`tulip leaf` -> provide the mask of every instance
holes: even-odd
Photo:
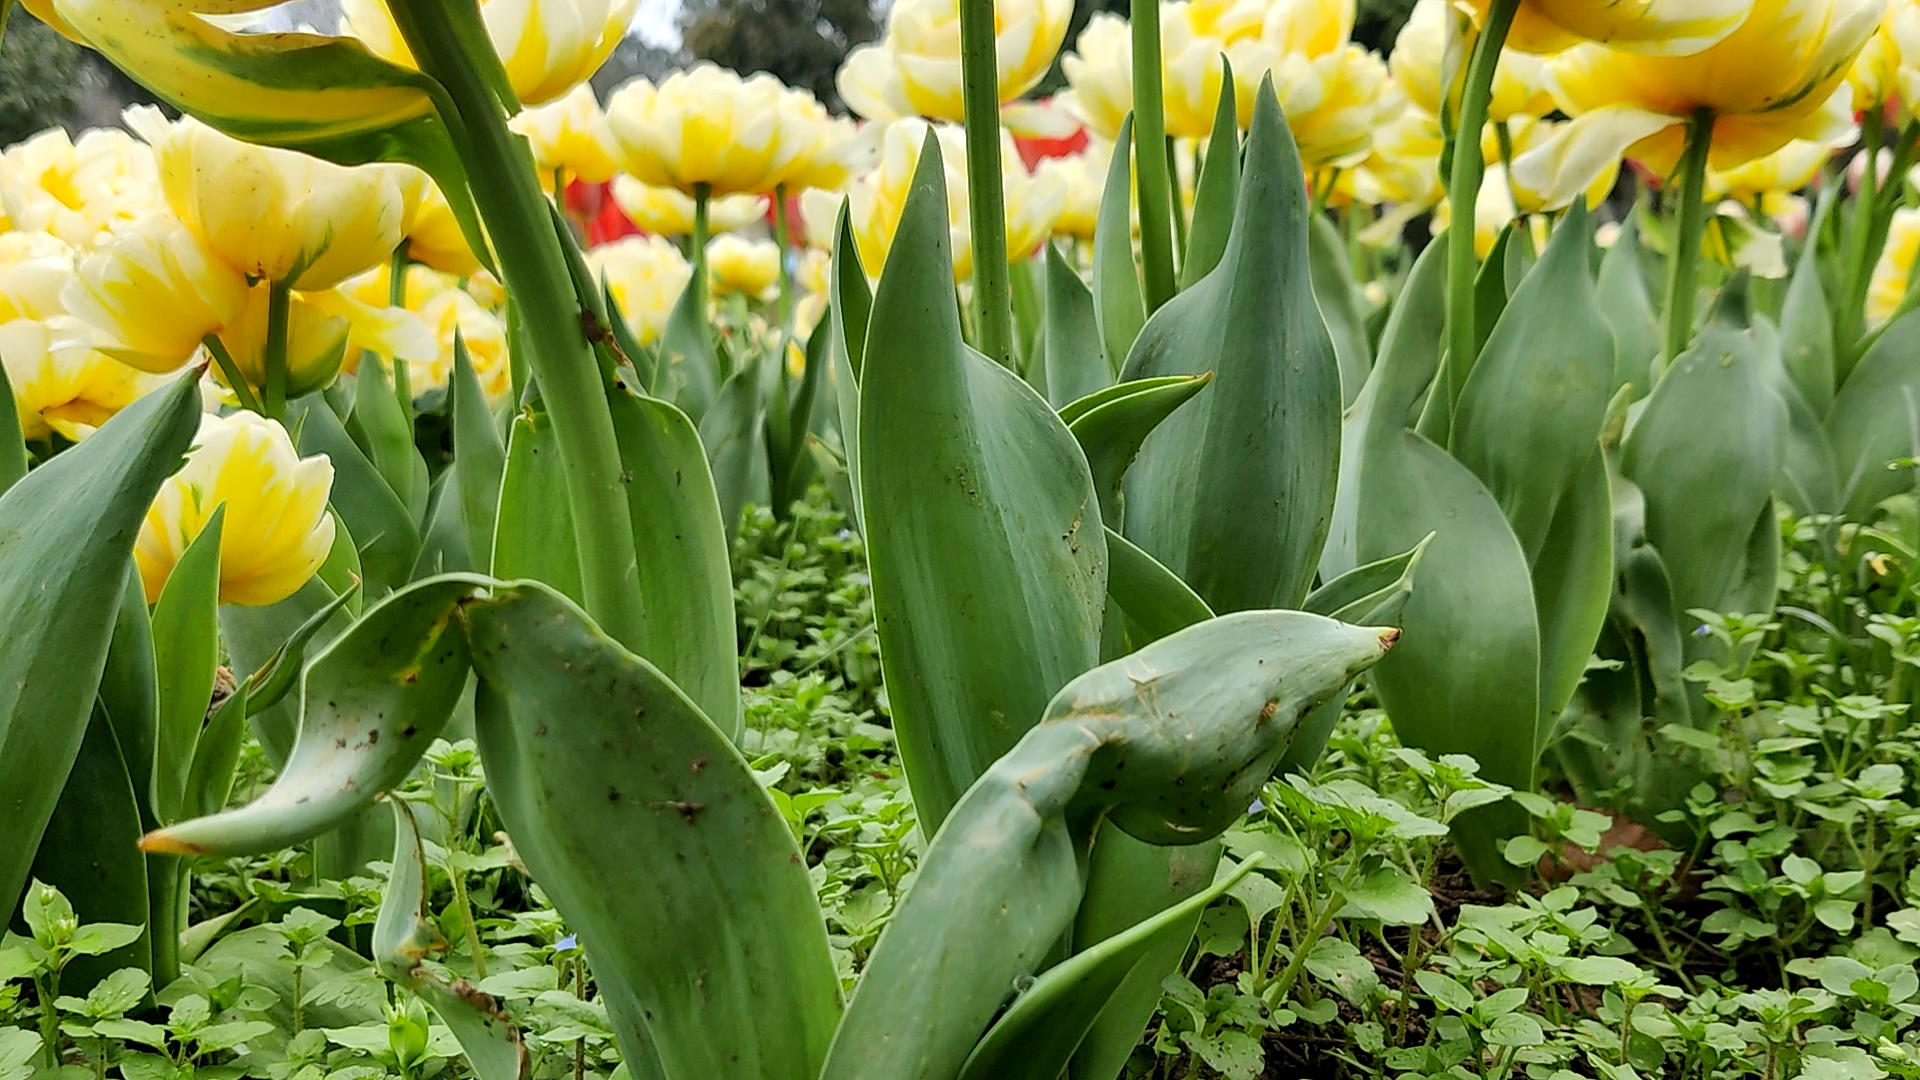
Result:
[[[123,590],[99,687],[97,701],[109,719],[134,790],[134,797],[140,813],[143,831],[158,825],[152,814],[151,787],[158,716],[158,690],[152,625],[141,577],[129,561],[126,586]]]
[[[196,744],[187,773],[185,812],[191,816],[211,814],[224,809],[231,794],[235,771],[247,730],[246,718],[249,712],[249,698],[246,683],[242,683],[211,712]]]
[[[537,583],[518,583],[466,608],[477,674],[476,724],[491,796],[522,860],[584,944],[620,1044],[630,1060],[651,1045],[660,1075],[763,1080],[814,1080],[840,1011],[839,985],[811,881],[792,834],[731,742],[657,669],[608,638],[572,603]]]
[[[486,579],[468,575],[451,575],[412,584],[374,606],[311,663],[302,678],[302,713],[298,740],[273,786],[249,805],[150,832],[141,842],[146,851],[180,855],[265,853],[308,840],[350,820],[382,793],[402,781],[447,722],[468,678],[468,647],[458,621],[459,608]]]
[[[836,220],[828,283],[829,301],[825,317],[829,331],[830,378],[834,396],[834,410],[849,496],[842,506],[857,531],[861,530],[858,467],[859,371],[863,361],[872,297],[853,236],[844,199]]]
[[[189,770],[209,709],[219,655],[218,599],[224,504],[216,508],[199,535],[189,544],[170,573],[152,612],[159,707],[150,803],[160,823],[170,824],[190,815]]]
[[[963,344],[953,292],[944,183],[937,142],[929,135],[874,304],[860,390],[859,445],[866,450],[857,470],[882,661],[899,744],[922,827],[931,831],[973,780],[1016,743],[1060,685],[1097,663],[1106,592],[1106,546],[1098,499],[1084,454],[1054,410],[1017,376]]]
[[[712,468],[711,474],[727,535],[731,537],[737,530],[745,507],[752,499],[756,463],[764,461],[759,373],[751,366],[744,366],[725,381],[711,407],[699,420],[699,434]]]
[[[1585,674],[1612,597],[1614,578],[1614,532],[1609,479],[1603,455],[1596,450],[1569,486],[1556,511],[1539,554],[1534,558],[1532,575],[1540,636],[1540,712],[1535,744],[1542,747]]]
[[[27,474],[29,463],[16,405],[9,379],[5,371],[0,368],[0,496]]]
[[[1108,585],[1109,595],[1135,626],[1144,629],[1147,638],[1138,642],[1140,646],[1214,617],[1214,613],[1190,586],[1108,526],[1107,533],[1109,565]]]
[[[362,435],[361,448],[402,504],[414,509],[424,506],[426,491],[414,491],[415,463],[420,457],[414,446],[412,430],[397,398],[383,361],[371,353],[365,354],[355,377],[355,403],[347,428]],[[423,523],[416,512],[416,524]]]
[[[1133,253],[1131,146],[1133,121],[1130,114],[1123,122],[1114,144],[1097,218],[1093,248],[1093,271],[1092,296],[1104,354],[1117,376],[1147,318],[1139,271]]]
[[[1685,612],[1695,609],[1724,610],[1757,519],[1771,508],[1770,495],[1785,459],[1789,415],[1771,385],[1763,340],[1723,298],[1689,350],[1673,360],[1623,444],[1620,471],[1644,493],[1646,536],[1663,561],[1685,633],[1699,624]],[[1829,427],[1837,442],[1846,437],[1841,427]]]
[[[1612,386],[1614,351],[1609,328],[1596,303],[1590,273],[1590,241],[1583,202],[1576,202],[1555,234],[1543,258],[1518,286],[1511,304],[1491,332],[1458,400],[1452,426],[1452,454],[1484,482],[1502,507],[1531,564],[1538,559],[1557,509],[1574,479],[1596,453]]]
[[[1410,595],[1419,565],[1436,534],[1430,533],[1416,545],[1402,554],[1382,559],[1356,568],[1315,589],[1302,603],[1301,610],[1349,622],[1376,624],[1391,618],[1376,612],[1394,596]]]
[[[1196,843],[1211,839],[1241,817],[1288,741],[1301,714],[1330,697],[1377,660],[1396,633],[1353,627],[1299,612],[1253,611],[1212,619],[1084,674],[1061,689],[1036,725],[972,787],[935,835],[909,889],[880,938],[835,1037],[819,1080],[931,1080],[955,1076],[1002,1008],[1017,980],[1036,972],[1074,919],[1082,898],[1081,864],[1088,838],[1076,835],[1068,823],[1099,820],[1148,843]]]
[[[12,911],[26,884],[28,869],[85,736],[113,637],[137,531],[164,479],[178,467],[199,428],[200,402],[196,380],[185,376],[129,405],[86,440],[28,474],[0,497],[0,605],[6,612],[6,648],[0,650],[0,762],[0,818],[9,824],[0,841],[0,910]]]
[[[1308,267],[1308,207],[1301,163],[1271,87],[1264,84],[1256,105],[1232,236],[1217,268],[1159,310],[1142,330],[1127,363],[1125,379],[1214,372],[1213,391],[1161,424],[1146,441],[1125,482],[1130,538],[1187,581],[1217,611],[1292,606],[1307,593],[1333,514],[1340,442],[1341,379],[1332,343],[1315,306]]]
[[[976,1046],[961,1071],[959,1080],[1058,1080],[1127,977],[1153,954],[1165,951],[1169,945],[1187,946],[1203,909],[1251,872],[1263,857],[1257,853],[1210,886],[1047,970],[1017,997]]]
[[[1836,363],[1834,353],[1834,331],[1831,309],[1821,285],[1816,257],[1809,253],[1802,256],[1791,278],[1780,314],[1780,332],[1784,365],[1793,384],[1799,389],[1815,417],[1825,417],[1832,406],[1836,389]]]
[[[1920,332],[1920,312],[1901,315],[1861,358],[1836,396],[1825,425],[1837,463],[1844,517],[1856,521],[1870,521],[1879,502],[1913,486],[1908,472],[1890,467],[1897,460],[1920,457],[1920,388],[1920,348],[1914,343]]]
[[[558,440],[547,412],[530,408],[515,418],[509,439],[492,546],[492,574],[503,579],[530,579],[543,581],[576,600],[583,597],[577,544]]]
[[[1652,368],[1662,349],[1660,324],[1641,264],[1638,215],[1627,215],[1612,246],[1602,258],[1595,288],[1596,301],[1610,326],[1615,355],[1614,386],[1634,385],[1634,398],[1644,397],[1651,386]]]
[[[616,388],[609,394],[612,416],[625,474],[638,556],[638,584],[645,616],[645,656],[696,702],[719,729],[737,740],[742,730],[729,538],[699,435],[685,414],[671,404]]]
[[[1116,389],[1132,388],[1130,393],[1105,395],[1101,403],[1078,415],[1067,425],[1085,453],[1099,497],[1103,520],[1118,523],[1121,519],[1122,480],[1149,435],[1170,416],[1206,388],[1212,377],[1211,372],[1194,376],[1172,376],[1144,379],[1121,384]]]
[[[650,389],[653,394],[676,404],[698,424],[713,405],[720,389],[721,361],[712,341],[704,290],[690,282],[670,313],[659,342],[659,360]]]
[[[374,926],[372,942],[373,957],[382,974],[417,994],[453,1033],[478,1080],[518,1080],[527,1074],[527,1054],[519,1031],[491,998],[469,987],[460,993],[425,959],[449,946],[430,914],[425,853],[412,810],[405,800],[392,799],[395,841],[390,874]]]
[[[252,671],[262,682],[254,684],[249,703],[250,722],[271,765],[282,768],[298,734],[297,704],[288,693],[296,683],[304,660],[290,662],[296,637],[307,635],[302,651],[316,641],[325,643],[347,628],[357,614],[362,594],[350,578],[339,594],[324,579],[324,571],[282,602],[262,607],[224,606],[220,611],[220,627],[234,671]],[[336,534],[335,551],[351,550],[351,539],[342,532]],[[309,629],[318,614],[329,611],[316,629]]]
[[[1359,290],[1353,279],[1347,245],[1326,215],[1314,215],[1311,220],[1309,249],[1312,278],[1317,306],[1331,337],[1341,374],[1344,403],[1350,405],[1359,392],[1372,365],[1372,350],[1363,315]]]
[[[329,502],[360,546],[359,554],[369,597],[379,597],[408,582],[420,548],[420,533],[414,515],[377,468],[353,441],[336,415],[316,394],[289,406],[295,411],[301,455],[326,454],[334,468],[334,482]]]
[[[1057,407],[1109,386],[1113,381],[1112,367],[1105,358],[1091,292],[1075,270],[1054,244],[1048,243],[1046,257],[1047,300],[1044,357],[1044,390],[1049,401]]]
[[[507,453],[474,371],[464,337],[455,337],[452,388],[453,435],[461,509],[470,560],[478,571],[492,570],[492,547]],[[616,329],[625,323],[615,319]]]
[[[1180,275],[1180,289],[1189,289],[1217,266],[1227,247],[1233,228],[1241,170],[1237,94],[1222,92],[1219,97],[1206,157],[1196,182],[1192,215]],[[1222,87],[1234,86],[1231,62],[1222,56]]]

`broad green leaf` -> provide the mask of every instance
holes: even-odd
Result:
[[[638,557],[637,580],[645,616],[645,656],[696,702],[718,728],[736,739],[741,730],[737,660],[738,639],[734,612],[729,540],[700,438],[685,414],[670,404],[615,388],[609,400],[628,490]]]
[[[1595,287],[1595,298],[1611,329],[1615,355],[1613,387],[1632,385],[1635,399],[1644,397],[1651,388],[1653,366],[1662,351],[1660,324],[1642,266],[1637,215],[1627,215],[1613,244],[1602,259]]]
[[[98,704],[111,722],[134,792],[144,828],[156,827],[150,800],[155,740],[158,722],[158,693],[152,625],[141,576],[130,561],[98,693]]]
[[[411,509],[424,504],[425,490],[415,491],[415,464],[420,457],[414,445],[412,429],[401,407],[384,363],[378,356],[369,354],[364,357],[355,377],[355,400],[349,430],[356,429],[365,438],[360,447],[401,503]]]
[[[1299,716],[1374,663],[1396,635],[1295,612],[1254,611],[1209,620],[1086,673],[1062,689],[1047,707],[1043,719],[969,791],[936,834],[905,897],[876,946],[840,1026],[819,1080],[930,1080],[955,1076],[1011,994],[1017,978],[1037,970],[1074,919],[1082,898],[1081,863],[1087,838],[1074,836],[1068,822],[1098,820],[1147,842],[1192,844],[1211,839],[1240,818],[1290,737]]]
[[[737,530],[745,505],[751,500],[755,461],[764,461],[761,422],[764,414],[761,406],[758,372],[744,366],[724,382],[711,407],[699,420],[699,434],[711,466],[711,474],[728,537]]]
[[[1112,384],[1114,367],[1105,358],[1091,293],[1076,271],[1053,243],[1047,244],[1046,269],[1047,292],[1044,361],[1044,390],[1048,401],[1058,407]]]
[[[1804,397],[1814,416],[1823,418],[1832,406],[1836,389],[1836,367],[1834,353],[1834,331],[1831,310],[1820,282],[1816,258],[1809,253],[1802,256],[1790,281],[1780,315],[1780,332],[1785,368],[1793,383]]]
[[[1081,951],[1045,972],[1023,992],[986,1033],[966,1061],[958,1080],[1058,1080],[1125,980],[1153,956],[1174,947],[1184,949],[1204,908],[1253,870],[1260,860],[1257,855],[1207,888]]]
[[[1492,330],[1458,401],[1451,431],[1453,456],[1477,475],[1500,503],[1530,563],[1538,560],[1558,506],[1579,474],[1597,453],[1602,424],[1612,389],[1614,352],[1607,325],[1595,301],[1590,275],[1589,234],[1583,204],[1576,204],[1556,232],[1543,258],[1520,284],[1506,313]]]
[[[1887,497],[1913,487],[1908,470],[1891,468],[1894,461],[1920,456],[1920,386],[1920,311],[1900,316],[1861,358],[1834,399],[1825,423],[1837,464],[1843,515],[1853,521],[1871,520],[1874,508]]]
[[[475,568],[483,573],[492,571],[492,547],[507,453],[475,373],[463,338],[456,338],[451,392],[454,448],[456,457],[461,511],[470,558]]]
[[[1104,354],[1117,376],[1147,317],[1139,273],[1133,254],[1131,146],[1133,142],[1131,114],[1122,122],[1111,156],[1097,218],[1093,250],[1092,296]]]
[[[933,830],[965,789],[1036,721],[1052,693],[1097,662],[1106,590],[1106,546],[1097,497],[1084,455],[1054,410],[1018,377],[964,345],[953,295],[944,185],[937,143],[929,136],[874,305],[860,389],[859,479],[878,633],[894,723],[922,828]]]
[[[1385,925],[1414,926],[1423,923],[1434,914],[1433,899],[1426,886],[1402,870],[1390,865],[1383,865],[1374,869],[1342,894],[1345,901],[1337,913],[1339,917],[1377,920]]]
[[[290,424],[299,431],[299,449],[303,455],[326,454],[334,468],[334,481],[329,502],[360,546],[360,559],[366,579],[366,595],[375,599],[407,583],[420,549],[419,525],[405,502],[399,498],[374,464],[363,454],[330,408],[315,395],[289,405],[294,414]]]
[[[1596,451],[1577,475],[1560,502],[1540,552],[1534,561],[1532,575],[1540,634],[1540,714],[1536,742],[1542,747],[1585,674],[1608,611],[1614,587],[1614,529],[1608,473],[1603,455]]]
[[[1122,520],[1122,481],[1147,438],[1168,418],[1207,387],[1213,376],[1208,373],[1195,376],[1166,376],[1123,383],[1100,395],[1102,402],[1079,413],[1067,425],[1086,455],[1099,500],[1103,520],[1116,525]],[[1088,399],[1082,398],[1072,404],[1076,407]]]
[[[492,545],[492,571],[503,579],[530,579],[543,581],[576,600],[583,598],[578,552],[559,445],[549,414],[532,408],[515,417],[508,445]]]
[[[1293,606],[1307,593],[1332,519],[1340,445],[1341,380],[1334,349],[1313,299],[1308,258],[1308,206],[1298,154],[1270,87],[1263,86],[1256,105],[1232,236],[1216,270],[1166,304],[1144,327],[1127,361],[1126,379],[1213,372],[1212,392],[1169,418],[1149,437],[1125,480],[1129,538],[1187,581],[1217,611]]]
[[[349,579],[342,594],[336,594],[323,571],[291,596],[276,604],[261,607],[223,606],[219,614],[222,638],[228,650],[230,667],[239,672],[260,672],[273,668],[275,680],[297,678],[299,669],[283,671],[274,662],[276,655],[320,613],[339,604],[343,594],[350,597],[313,633],[308,645],[330,641],[353,622],[362,595]],[[297,702],[284,691],[268,692],[261,700],[272,701],[271,705],[250,701],[251,724],[271,765],[283,767],[294,743],[298,727]],[[342,525],[336,535],[335,552],[352,549],[352,540]]]
[[[449,576],[413,584],[376,605],[312,662],[302,677],[302,717],[298,740],[274,784],[250,805],[160,829],[142,839],[145,851],[180,855],[265,853],[314,837],[347,821],[406,776],[449,719],[468,677],[468,648],[459,623],[461,607],[484,578]]]
[[[1241,171],[1237,94],[1222,93],[1216,111],[1207,153],[1196,182],[1192,217],[1181,267],[1180,289],[1189,289],[1220,263],[1233,230]],[[1231,63],[1222,55],[1222,86],[1234,86]]]
[[[1514,226],[1510,224],[1502,230],[1486,260],[1481,265],[1474,284],[1475,332],[1476,341],[1473,357],[1455,358],[1449,350],[1443,358],[1441,371],[1424,403],[1416,430],[1438,446],[1451,446],[1453,414],[1473,366],[1492,331],[1504,313],[1511,290],[1508,280],[1509,252],[1515,236]]]
[[[158,693],[158,718],[150,800],[155,814],[161,824],[171,824],[192,814],[188,789],[189,769],[208,713],[219,657],[218,594],[225,505],[216,508],[202,531],[187,547],[167,579],[152,613]]]
[[[1192,589],[1157,561],[1108,527],[1107,540],[1110,563],[1108,577],[1108,594],[1131,622],[1146,632],[1146,640],[1137,643],[1143,645],[1213,617],[1214,613]]]
[[[373,930],[372,954],[383,975],[419,995],[454,1034],[479,1080],[518,1080],[527,1074],[528,1061],[519,1031],[485,994],[461,993],[422,962],[430,955],[447,949],[446,940],[432,919],[426,882],[426,858],[411,808],[404,800],[391,800],[395,826],[395,844],[389,877]]]
[[[182,808],[188,816],[199,816],[214,813],[225,808],[232,791],[235,772],[247,730],[249,699],[245,683],[241,683],[206,720],[206,725],[197,741],[187,773],[186,797]]]
[[[703,290],[690,283],[671,311],[659,343],[659,361],[650,390],[653,394],[676,404],[698,424],[718,397],[722,375],[721,361],[712,341],[708,314],[705,309]]]
[[[522,860],[586,947],[601,996],[630,1062],[651,1043],[661,1075],[748,1080],[814,1080],[839,1014],[839,989],[813,887],[791,832],[727,737],[657,669],[607,638],[570,602],[538,584],[521,582],[466,607],[478,684],[477,725],[492,798]]]
[[[28,473],[28,458],[14,398],[8,377],[4,370],[0,370],[0,496]]]
[[[423,513],[422,545],[416,562],[410,573],[410,579],[415,580],[450,572],[472,572],[474,568],[469,550],[460,497],[460,464],[457,460],[450,463],[429,481],[423,471],[417,479],[426,492]],[[415,459],[424,471],[424,460],[416,454]]]
[[[29,474],[0,497],[0,601],[7,613],[0,651],[0,762],[0,819],[9,823],[0,841],[0,909],[12,910],[25,885],[28,869],[85,735],[112,639],[139,526],[163,480],[177,468],[199,427],[200,403],[195,379],[183,377],[127,407],[86,440]]]
[[[822,322],[808,338],[803,354],[804,369],[791,401],[770,405],[767,416],[767,442],[771,506],[784,515],[793,502],[804,496],[808,484],[814,475],[812,459],[806,448],[807,439],[813,433],[821,391],[832,362],[829,354],[831,327]],[[773,384],[783,395],[789,383],[782,363],[775,366]]]
[[[1347,244],[1326,215],[1314,215],[1310,221],[1309,238],[1310,266],[1317,308],[1330,334],[1340,371],[1344,404],[1351,404],[1363,385],[1372,365],[1372,350],[1361,309],[1359,289],[1353,278]]]

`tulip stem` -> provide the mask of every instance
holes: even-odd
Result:
[[[1691,342],[1697,287],[1697,272],[1705,223],[1704,187],[1715,118],[1712,110],[1702,109],[1695,113],[1688,127],[1687,141],[1679,176],[1681,205],[1676,238],[1669,267],[1663,363],[1669,365]]]
[[[1479,139],[1486,123],[1499,58],[1521,0],[1494,0],[1471,55],[1452,138],[1448,198],[1450,210],[1448,261],[1448,355],[1445,365],[1448,415],[1458,401],[1478,352],[1474,287],[1477,264],[1474,236],[1477,200],[1486,169]]]
[[[1012,367],[1014,339],[1001,153],[999,85],[993,0],[959,0],[963,114],[966,136],[976,342],[980,351],[1003,365]]]
[[[779,279],[779,325],[783,330],[790,329],[792,314],[792,282],[788,264],[790,237],[790,225],[786,202],[786,191],[784,184],[776,186],[772,196],[774,200],[774,226],[778,257]]]
[[[391,257],[389,269],[389,306],[405,312],[408,298],[408,272],[412,262],[410,255],[410,241],[404,239],[395,249]],[[407,363],[395,355],[391,360],[393,389],[410,433],[414,432],[416,419],[410,385],[410,373]]]
[[[689,255],[693,270],[688,287],[694,291],[695,302],[694,309],[703,320],[707,317],[708,273],[707,247],[709,242],[710,220],[711,186],[705,183],[695,183],[693,192],[694,212]]]
[[[251,387],[242,375],[237,364],[223,342],[214,334],[208,334],[203,340],[203,344],[216,363],[229,387],[233,389],[243,408],[262,415],[266,415]]]
[[[1130,10],[1134,114],[1134,166],[1139,212],[1144,301],[1149,315],[1172,297],[1176,290],[1171,231],[1171,193],[1164,147],[1166,139],[1162,78],[1162,54],[1159,5],[1151,0],[1134,0]]]
[[[1880,187],[1876,159],[1881,138],[1872,124],[1865,125],[1867,166],[1861,185],[1863,194],[1855,209],[1854,230],[1848,242],[1846,292],[1836,323],[1836,353],[1843,376],[1858,358],[1863,346],[1866,295],[1870,287],[1872,274],[1883,251],[1894,211],[1903,189],[1902,179],[1912,166],[1920,139],[1920,121],[1908,123],[1897,137],[1885,187]]]
[[[492,87],[506,81],[473,0],[389,0],[388,6],[423,72],[444,86],[456,115],[445,117],[466,168],[468,182],[495,249],[514,312],[531,331],[515,339],[530,356],[530,367],[554,424],[574,522],[585,607],[606,633],[631,648],[645,647],[645,613],[635,581],[637,562],[631,515],[604,377],[581,327],[581,306],[530,152],[507,127],[505,112]]]
[[[290,321],[290,287],[285,281],[275,281],[269,287],[269,301],[264,358],[265,380],[264,415],[279,422],[284,416],[288,384],[288,353]]]

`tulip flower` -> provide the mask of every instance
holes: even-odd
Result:
[[[639,0],[482,0],[480,7],[485,26],[520,102],[534,107],[559,100],[597,71],[630,28]],[[415,62],[388,10],[386,0],[344,0],[346,30],[361,39],[373,53],[397,65],[413,68]]]
[[[694,200],[676,189],[645,184],[629,175],[622,174],[613,180],[612,196],[623,213],[640,228],[665,236],[685,236],[693,232],[696,209]],[[766,218],[768,205],[767,197],[757,195],[734,195],[712,199],[709,205],[709,230],[714,233],[738,231]]]
[[[1042,159],[1037,167],[1036,175],[1054,175],[1065,193],[1062,208],[1053,225],[1053,235],[1071,237],[1090,242],[1093,237],[1107,169],[1112,151],[1110,147],[1090,144],[1085,150],[1067,157]]]
[[[1057,96],[1058,103],[1084,123],[1097,138],[1109,143],[1116,139],[1122,122],[1132,107],[1132,70],[1128,22],[1118,15],[1103,11],[1092,16],[1076,41],[1075,49],[1062,57],[1061,66],[1070,87]]]
[[[1739,27],[1751,4],[1749,0],[1520,0],[1507,41],[1511,47],[1530,53],[1554,53],[1586,41],[1602,43],[1616,49],[1659,55],[1680,56],[1698,52],[1721,41]],[[1478,20],[1484,20],[1494,0],[1467,0]]]
[[[66,308],[98,329],[101,351],[137,369],[162,374],[178,370],[196,355],[206,337],[238,323],[248,310],[250,289],[243,274],[226,263],[179,220],[168,214],[155,214],[120,231],[107,246],[86,257],[62,295]]]
[[[1733,199],[1748,205],[1765,201],[1768,197],[1797,191],[1810,185],[1837,148],[1829,143],[1802,140],[1789,143],[1773,153],[1727,170],[1708,170],[1705,196],[1710,199]]]
[[[1866,315],[1870,324],[1877,326],[1885,323],[1900,311],[1910,290],[1916,258],[1920,258],[1920,210],[1902,208],[1894,212],[1885,247],[1872,272],[1866,296]]]
[[[56,434],[73,442],[83,439],[120,410],[157,385],[157,381],[93,349],[87,327],[70,318],[56,317],[47,320],[15,319],[0,325],[0,354],[24,438],[31,440]]]
[[[40,233],[0,233],[0,323],[20,318],[42,319],[68,313],[62,293],[75,275],[75,251],[57,237]]]
[[[482,261],[477,257],[444,192],[422,170],[402,166],[394,170],[402,194],[403,204],[401,230],[407,242],[407,255],[410,260],[457,277],[468,278],[484,272]]]
[[[894,120],[913,115],[955,122],[963,119],[959,0],[895,0],[883,41],[854,49],[836,82],[843,98],[856,113],[871,120]],[[1074,9],[1071,0],[1001,0],[993,5],[998,99],[1002,104],[1019,98],[1047,73],[1063,40]]]
[[[52,128],[0,154],[0,201],[12,229],[49,233],[80,249],[92,246],[113,229],[163,207],[153,154],[145,144],[118,129],[92,129],[72,141],[64,130]]]
[[[1393,47],[1389,62],[1395,82],[1413,104],[1429,114],[1440,115],[1447,95],[1443,88],[1447,52],[1449,7],[1445,0],[1417,0]],[[1545,61],[1539,56],[1509,48],[1501,54],[1488,103],[1487,121],[1502,124],[1520,116],[1544,117],[1557,108],[1547,87]]]
[[[1386,63],[1358,45],[1348,45],[1316,59],[1298,53],[1283,55],[1273,68],[1275,86],[1284,88],[1283,111],[1304,163],[1310,168],[1325,166],[1344,167],[1359,164],[1367,155],[1375,132],[1397,116],[1406,103],[1393,86]],[[1251,121],[1252,102],[1250,97],[1240,115]]]
[[[220,547],[219,602],[253,606],[270,605],[291,596],[315,574],[332,548],[336,526],[326,510],[334,472],[326,455],[300,459],[285,429],[277,422],[244,410],[229,417],[204,415],[196,442],[183,467],[163,484],[142,524],[134,546],[134,558],[149,603],[156,601],[175,564],[218,507],[226,506]]]
[[[409,356],[409,384],[416,392],[448,386],[453,369],[456,338],[464,344],[483,393],[491,406],[507,399],[512,389],[511,367],[504,322],[461,289],[448,289],[429,298],[419,309],[420,320],[425,324],[432,346],[422,355]]]
[[[781,98],[790,92],[770,75],[759,74],[747,79],[705,62],[667,77],[657,88],[642,78],[633,80],[615,92],[607,105],[607,117],[628,171],[647,184],[674,188],[689,194],[772,193],[795,163],[812,148],[812,131],[795,131],[790,124],[791,109],[781,109]]]
[[[1846,75],[1852,94],[1852,108],[1855,113],[1863,113],[1876,109],[1898,93],[1902,56],[1892,31],[1896,10],[1902,6],[1912,7],[1912,0],[1895,0],[1879,29],[1868,39]]]
[[[346,356],[350,326],[348,320],[306,300],[302,294],[291,294],[288,299],[285,344],[286,396],[292,398],[327,387],[339,372]],[[213,336],[225,355],[214,370],[220,380],[241,395],[241,402],[250,404],[265,390],[268,380],[272,286],[263,283],[250,290],[245,310],[239,319]],[[246,387],[235,386],[230,379],[237,374]]]
[[[577,179],[586,183],[605,183],[620,170],[615,160],[618,149],[603,112],[590,86],[582,84],[557,100],[543,106],[523,111],[510,122],[510,127],[529,139],[537,167],[547,176],[559,175],[555,187],[562,187],[568,179]]]
[[[203,243],[231,266],[248,276],[300,289],[326,289],[387,259],[401,239],[406,207],[394,166],[341,167],[298,152],[243,143],[189,117],[169,125],[151,108],[130,109],[128,119],[154,148],[167,203]]]
[[[707,264],[715,291],[719,293],[739,293],[751,298],[765,298],[779,282],[781,271],[781,250],[773,241],[750,240],[731,233],[714,238],[707,246]]]
[[[596,278],[604,281],[637,340],[643,345],[650,345],[658,340],[674,307],[691,279],[691,267],[672,244],[658,236],[630,237],[595,248],[587,254],[588,264]]]

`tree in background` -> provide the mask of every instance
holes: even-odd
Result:
[[[0,146],[13,144],[47,128],[67,122],[73,109],[76,86],[75,72],[79,64],[81,49],[21,10],[16,10],[8,21],[4,47],[0,47]]]
[[[833,80],[848,51],[879,36],[885,19],[868,0],[688,0],[679,17],[685,48],[691,54],[744,74],[766,70],[791,86],[807,89],[835,112],[845,112]]]

